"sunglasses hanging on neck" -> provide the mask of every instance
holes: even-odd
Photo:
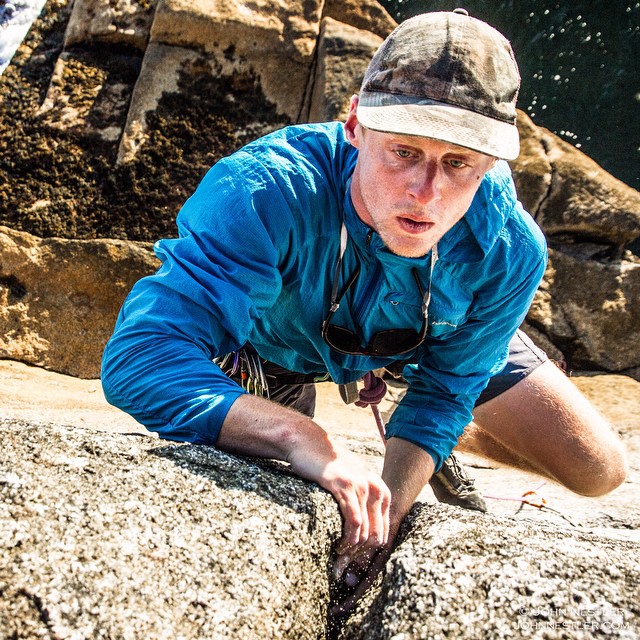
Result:
[[[431,296],[431,285],[434,268],[438,258],[437,244],[433,247],[431,252],[429,285],[425,294],[416,267],[412,270],[422,301],[422,324],[419,332],[413,328],[399,329],[395,328],[376,332],[366,346],[362,346],[362,339],[354,332],[346,328],[331,324],[331,320],[339,308],[341,301],[348,291],[355,284],[360,272],[360,266],[353,272],[340,292],[338,290],[343,258],[347,245],[348,235],[344,222],[341,229],[340,251],[334,274],[332,289],[330,309],[322,325],[322,336],[324,340],[331,348],[340,353],[348,355],[359,355],[384,357],[401,355],[417,348],[425,339],[428,327],[428,308]]]

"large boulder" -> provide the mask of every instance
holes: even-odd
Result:
[[[247,71],[257,76],[267,99],[275,104],[279,112],[286,114],[293,122],[299,115],[320,27],[323,4],[321,0],[264,0],[259,3],[249,3],[232,0],[213,2],[209,0],[159,0],[151,31],[151,43],[190,48],[212,57],[225,75]]]
[[[94,637],[265,640],[336,638],[347,640],[459,638],[557,637],[588,638],[601,634],[616,638],[634,638],[637,631],[639,591],[637,579],[640,545],[608,528],[606,537],[580,528],[517,517],[472,513],[442,505],[417,505],[406,523],[400,541],[380,579],[345,622],[330,618],[332,550],[342,530],[338,507],[330,495],[313,484],[297,478],[282,464],[230,456],[207,446],[168,443],[146,434],[123,435],[52,424],[0,419],[0,638],[90,638]]]
[[[357,92],[369,62],[383,39],[369,31],[358,29],[330,18],[324,18],[322,25],[318,46],[317,62],[310,91],[310,104],[308,120],[312,122],[321,122],[333,120],[344,121],[348,114],[351,95]]]
[[[315,2],[211,3],[176,0],[136,3],[125,0],[49,0],[0,80],[0,223],[41,236],[77,238],[107,237],[152,241],[162,236],[175,235],[175,215],[209,166],[257,136],[293,122],[325,119],[343,114],[350,96],[359,87],[364,61],[395,23],[375,0],[347,4]],[[334,22],[328,38],[320,34],[323,17]],[[323,100],[322,90],[345,92]],[[338,59],[341,54],[359,60],[353,65]],[[329,48],[327,61],[319,57]]]
[[[375,0],[325,0],[323,10],[323,16],[353,27],[371,32],[383,39],[398,25],[382,5]]]
[[[74,0],[73,7],[65,33],[64,46],[68,49],[79,45],[101,43],[131,46],[144,51],[149,40],[150,32],[156,5],[156,0],[139,2],[132,0]]]
[[[127,0],[50,0],[0,80],[0,223],[38,236],[74,239],[112,238],[145,242],[175,235],[175,214],[211,164],[261,134],[295,121],[343,120],[372,53],[396,23],[377,1],[295,0],[256,3],[165,0],[138,3]],[[519,112],[518,123],[523,152],[512,164],[520,198],[545,232],[552,250],[548,271],[527,320],[556,358],[571,368],[588,368],[636,375],[640,368],[640,353],[634,348],[640,332],[640,316],[631,311],[638,306],[638,238],[640,234],[640,194],[603,171],[593,160]],[[43,354],[51,342],[30,319],[31,342],[40,344],[36,351],[20,339],[4,354],[70,373],[68,358]],[[92,334],[96,345],[103,345],[114,320],[118,291],[103,324],[106,335]],[[87,354],[83,372],[97,372],[97,350]],[[82,341],[81,325],[66,324],[66,331],[81,330],[72,340]],[[110,274],[109,257],[105,263],[94,268]],[[140,272],[136,269],[124,278],[130,281]]]
[[[640,343],[640,315],[634,311],[640,307],[640,258],[630,249],[640,236],[640,193],[610,175],[582,152],[545,129],[537,126],[522,112],[518,112],[518,121],[522,148],[519,158],[512,163],[519,197],[544,231],[550,246],[549,265],[527,318],[528,323],[543,334],[561,353],[553,355],[571,368],[625,372],[637,377],[640,364],[640,353],[635,346]]]
[[[572,244],[583,242],[602,245],[614,257],[619,259],[625,247],[640,238],[640,193],[609,174],[581,151],[544,128],[536,126],[524,112],[518,111],[518,121],[521,143],[521,152],[517,160],[512,163],[519,197],[549,238]]]
[[[3,446],[0,460],[0,636],[4,638],[202,638],[315,640],[325,625],[329,600],[328,566],[332,543],[341,532],[336,504],[327,493],[272,464],[240,460],[207,447],[170,444],[151,437],[125,436],[61,427],[0,421]]]
[[[116,316],[125,296],[136,281],[156,269],[158,262],[147,244],[104,239],[96,240],[43,239],[0,226],[0,358],[11,358],[84,378],[99,378],[101,355],[108,337],[113,330]]]
[[[510,522],[484,514],[480,515],[438,505],[415,510],[406,523],[406,537],[389,560],[381,581],[364,599],[342,630],[339,640],[430,640],[436,638],[454,638],[463,640],[516,638],[520,637],[589,639],[597,636],[637,638],[640,591],[638,581],[640,545],[531,522]]]
[[[628,259],[615,260],[602,255],[600,247],[587,244],[553,245],[549,252],[549,262],[544,279],[534,299],[527,317],[528,322],[542,332],[562,354],[558,359],[573,369],[623,372],[638,378],[640,333],[640,260],[630,255]]]

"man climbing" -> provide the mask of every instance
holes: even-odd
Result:
[[[292,126],[265,136],[214,165],[178,215],[179,238],[159,241],[155,249],[163,264],[157,273],[138,282],[125,302],[104,356],[102,380],[107,398],[159,434],[170,439],[215,445],[228,452],[286,460],[300,477],[315,481],[334,495],[345,522],[334,569],[352,587],[373,567],[344,608],[348,610],[386,557],[400,525],[419,492],[430,481],[439,498],[483,510],[484,504],[451,453],[455,446],[550,477],[579,493],[595,496],[612,490],[625,479],[623,448],[607,424],[555,365],[519,329],[545,269],[546,249],[541,232],[517,200],[507,160],[518,157],[519,143],[515,120],[519,75],[509,42],[490,26],[458,10],[424,14],[405,21],[385,40],[367,69],[359,96],[353,96],[347,122]],[[330,379],[348,389],[367,374],[385,368],[401,373],[409,388],[386,427],[386,451],[381,478],[313,421],[314,381]]]

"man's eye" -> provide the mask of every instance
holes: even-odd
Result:
[[[449,161],[449,165],[454,168],[461,168],[467,165],[461,160],[457,159],[450,159]]]
[[[398,157],[403,158],[410,158],[412,155],[410,151],[406,149],[397,149],[395,152]]]

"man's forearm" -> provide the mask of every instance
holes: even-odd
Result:
[[[318,448],[325,448],[327,453],[332,446],[326,433],[314,422],[304,415],[265,399],[250,395],[241,395],[234,403],[228,412],[216,442],[217,447],[228,452],[251,456],[271,458],[288,461],[291,454],[304,440],[308,447],[313,440]]]
[[[392,498],[390,516],[393,537],[401,523],[416,499],[431,477],[434,471],[434,462],[431,456],[423,449],[409,441],[395,437],[388,440],[386,450],[382,478],[390,489]]]

